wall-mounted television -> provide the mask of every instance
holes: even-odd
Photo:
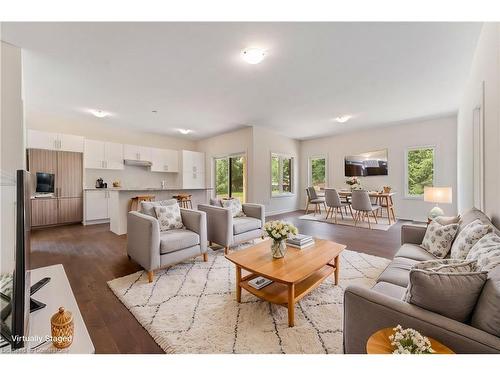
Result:
[[[50,173],[37,172],[36,175],[36,192],[39,193],[54,193],[54,187],[55,175]]]
[[[354,155],[346,156],[345,159],[345,177],[360,176],[371,176],[388,175],[388,153],[387,149],[383,149]]]

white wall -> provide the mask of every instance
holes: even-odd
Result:
[[[1,145],[0,154],[0,174],[1,216],[0,220],[1,254],[0,264],[2,273],[12,271],[14,266],[15,242],[15,221],[16,213],[15,209],[16,197],[16,169],[25,169],[23,108],[22,95],[22,58],[20,49],[1,41],[0,60],[1,125],[0,141]]]
[[[253,163],[253,178],[250,182],[252,186],[253,196],[252,202],[260,203],[266,205],[266,214],[275,214],[292,211],[298,209],[300,205],[299,201],[300,197],[299,171],[300,159],[300,141],[290,138],[261,127],[253,127],[253,150],[254,154]],[[271,197],[271,153],[279,153],[288,155],[294,157],[294,162],[292,175],[293,179],[292,185],[293,195],[291,196]]]
[[[500,51],[500,27],[498,23],[486,23],[483,27],[476,49],[470,72],[470,74],[459,109],[458,122],[457,174],[459,190],[458,197],[458,210],[462,212],[472,207],[474,202],[473,189],[473,110],[480,102],[480,97],[482,82],[484,81],[485,92],[484,97],[484,149],[485,153],[484,164],[484,194],[485,211],[497,226],[500,222],[500,152],[499,109],[500,99],[499,95],[500,73],[499,55]]]
[[[215,187],[214,172],[214,158],[227,156],[233,154],[237,154],[242,153],[246,154],[247,160],[247,180],[252,181],[253,176],[252,172],[253,168],[253,127],[246,127],[241,129],[205,139],[198,141],[196,145],[196,150],[205,153],[206,161],[206,187]],[[246,186],[247,202],[252,202],[253,196],[252,186]]]
[[[404,199],[405,151],[408,147],[417,146],[436,146],[435,186],[451,186],[455,195],[457,190],[456,177],[456,117],[452,116],[418,122],[361,131],[306,141],[301,142],[301,173],[300,177],[301,187],[301,202],[305,202],[305,188],[308,184],[308,161],[310,157],[321,155],[328,155],[328,186],[339,188],[346,188],[344,172],[344,156],[383,149],[388,149],[388,157],[389,169],[388,176],[372,176],[362,178],[362,186],[371,189],[380,189],[386,185],[391,186],[397,193],[394,198],[396,215],[402,219],[424,220],[433,205],[420,200]],[[441,205],[447,214],[456,214],[456,197],[452,205]]]

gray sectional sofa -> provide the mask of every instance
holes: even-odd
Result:
[[[420,246],[427,227],[423,226],[402,225],[401,238],[402,245],[391,263],[379,277],[375,286],[371,289],[355,286],[347,286],[344,296],[344,353],[366,353],[366,342],[373,333],[383,328],[394,327],[399,324],[406,328],[412,328],[443,343],[457,353],[500,353],[500,337],[494,334],[499,332],[500,322],[499,314],[491,311],[500,311],[500,266],[490,272],[473,312],[471,321],[475,321],[475,324],[466,324],[402,301],[409,281],[410,268],[420,261],[437,259]],[[484,222],[489,221],[488,217],[479,210],[473,209],[462,216],[459,231],[472,221],[479,218]]]

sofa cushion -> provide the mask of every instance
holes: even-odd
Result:
[[[473,260],[477,261],[478,266],[481,270],[486,271],[491,271],[496,268],[500,268],[500,238],[497,234],[493,233],[489,233],[483,237],[472,247],[467,256],[465,260]]]
[[[147,215],[151,216],[155,218],[157,217],[155,211],[154,207],[157,206],[166,206],[178,203],[176,199],[168,199],[170,200],[157,201],[147,202],[149,201],[144,201],[140,202],[140,212]]]
[[[476,242],[486,235],[487,233],[492,232],[493,228],[491,224],[483,224],[481,220],[476,219],[463,228],[458,234],[455,239],[452,246],[450,251],[450,255],[452,259],[465,259],[467,255]]]
[[[222,207],[222,200],[219,198],[210,198],[210,205],[220,207]]]
[[[402,245],[394,257],[400,257],[412,259],[417,261],[432,260],[437,258],[431,254],[425,249],[418,245],[407,243]]]
[[[379,282],[371,289],[382,294],[401,300],[406,292],[406,288],[401,286],[385,282]]]
[[[415,265],[410,272],[409,279],[410,281],[403,300],[425,309],[464,323],[468,322],[487,278],[487,273],[479,270],[475,261],[468,261],[456,259],[440,259],[421,262]]]
[[[485,284],[478,300],[472,316],[471,323],[472,326],[494,335],[500,337],[500,267],[498,267],[488,274],[488,279]]]
[[[263,226],[261,220],[255,218],[249,217],[239,217],[237,218],[233,218],[233,234],[239,234],[251,231],[252,230],[259,229]]]
[[[180,229],[184,227],[178,203],[164,206],[163,205],[155,206],[154,208],[159,224],[159,228],[161,232],[176,229]]]
[[[457,234],[461,232],[466,226],[475,220],[478,219],[484,224],[488,224],[493,226],[489,217],[480,210],[476,209],[477,208],[473,208],[468,211],[462,214],[459,228]],[[494,228],[494,232],[498,235],[500,235],[500,229],[499,231],[496,227],[492,227]]]
[[[442,225],[435,221],[431,221],[427,228],[424,238],[422,242],[422,247],[429,251],[433,255],[438,258],[444,258],[449,252],[459,226],[459,224],[454,224]]]
[[[200,244],[200,238],[198,234],[192,231],[185,229],[175,229],[167,231],[160,233],[160,254],[164,254],[176,251],[190,247]]]
[[[410,270],[418,261],[412,259],[397,257],[392,261],[389,265],[382,273],[377,280],[377,282],[385,282],[393,284],[404,287],[407,287],[409,280],[409,274]]]

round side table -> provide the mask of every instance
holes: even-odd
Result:
[[[385,328],[378,331],[371,335],[367,342],[366,346],[366,350],[368,354],[392,354],[394,348],[391,343],[388,337],[394,333],[393,328]],[[447,347],[439,342],[429,337],[432,349],[436,352],[433,354],[455,354],[452,350]]]

